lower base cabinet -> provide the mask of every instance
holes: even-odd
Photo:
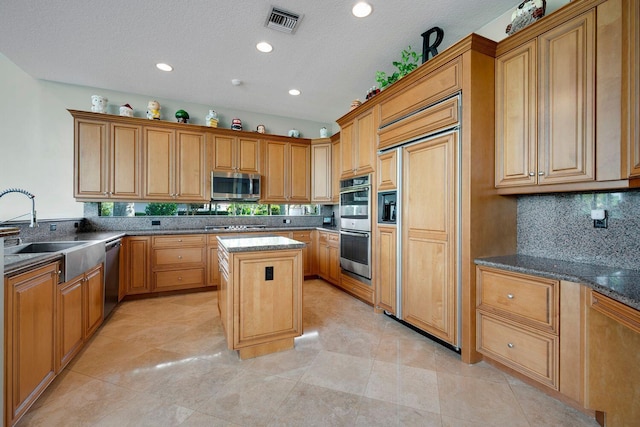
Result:
[[[374,305],[374,294],[372,286],[363,283],[355,279],[348,275],[342,274],[338,286],[347,292],[357,297],[370,305]]]
[[[104,314],[104,269],[102,263],[81,275],[65,283],[58,285],[56,302],[57,308],[57,334],[56,373],[61,372],[64,368],[82,348],[84,343],[89,339],[103,322]]]
[[[319,231],[318,236],[317,255],[318,263],[318,276],[333,284],[338,285],[340,284],[341,275],[340,262],[339,234],[337,233]]]
[[[587,406],[598,412],[606,427],[629,426],[640,426],[640,312],[589,289],[588,304],[588,326],[587,330],[588,344],[588,385]]]
[[[56,290],[59,274],[59,263],[52,263],[25,273],[5,279],[5,414],[5,425],[12,426],[26,412],[39,396],[53,380],[56,374],[55,357],[56,332],[55,327]]]

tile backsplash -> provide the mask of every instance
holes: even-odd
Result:
[[[518,215],[517,226],[518,234],[517,249],[519,254],[614,266],[625,268],[640,269],[640,190],[611,193],[591,193],[520,196],[518,200]],[[608,229],[594,228],[591,213],[591,209],[606,209],[608,219]]]

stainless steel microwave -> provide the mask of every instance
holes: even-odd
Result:
[[[229,172],[211,171],[211,201],[244,201],[251,202],[260,200],[261,182],[261,175],[257,174],[252,174]]]

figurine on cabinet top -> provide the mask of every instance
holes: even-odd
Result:
[[[106,113],[108,99],[102,96],[98,95],[92,95],[91,98],[92,105],[91,110],[93,112],[102,113]]]
[[[210,109],[208,114],[205,118],[206,125],[209,127],[217,127],[218,123],[218,115],[214,110]]]
[[[242,130],[242,123],[240,119],[238,118],[234,118],[232,121],[231,129],[234,130]]]
[[[176,117],[178,123],[188,123],[189,118],[189,114],[184,110],[180,109],[175,113],[175,117]]]
[[[265,125],[261,124],[260,123],[257,127],[257,132],[261,134],[264,134],[266,131]]]
[[[161,107],[158,101],[154,100],[148,102],[147,111],[147,118],[151,120],[160,120],[160,111]]]
[[[134,116],[133,112],[133,108],[127,103],[128,104],[121,105],[119,109],[120,115],[121,116],[129,117],[133,117]]]

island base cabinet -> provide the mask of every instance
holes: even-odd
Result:
[[[5,279],[5,423],[8,427],[14,425],[29,408],[55,377],[55,314],[56,290],[59,274],[59,263],[53,263],[16,276]]]
[[[294,337],[302,335],[302,300],[303,260],[302,249],[269,251],[241,252],[226,252],[223,246],[219,245],[221,280],[219,299],[219,306],[229,349],[238,351],[241,360],[293,348]]]
[[[640,425],[640,368],[640,318],[640,312],[596,292],[590,290],[588,300],[588,349],[588,384],[587,407],[603,414],[604,425],[608,427]]]

